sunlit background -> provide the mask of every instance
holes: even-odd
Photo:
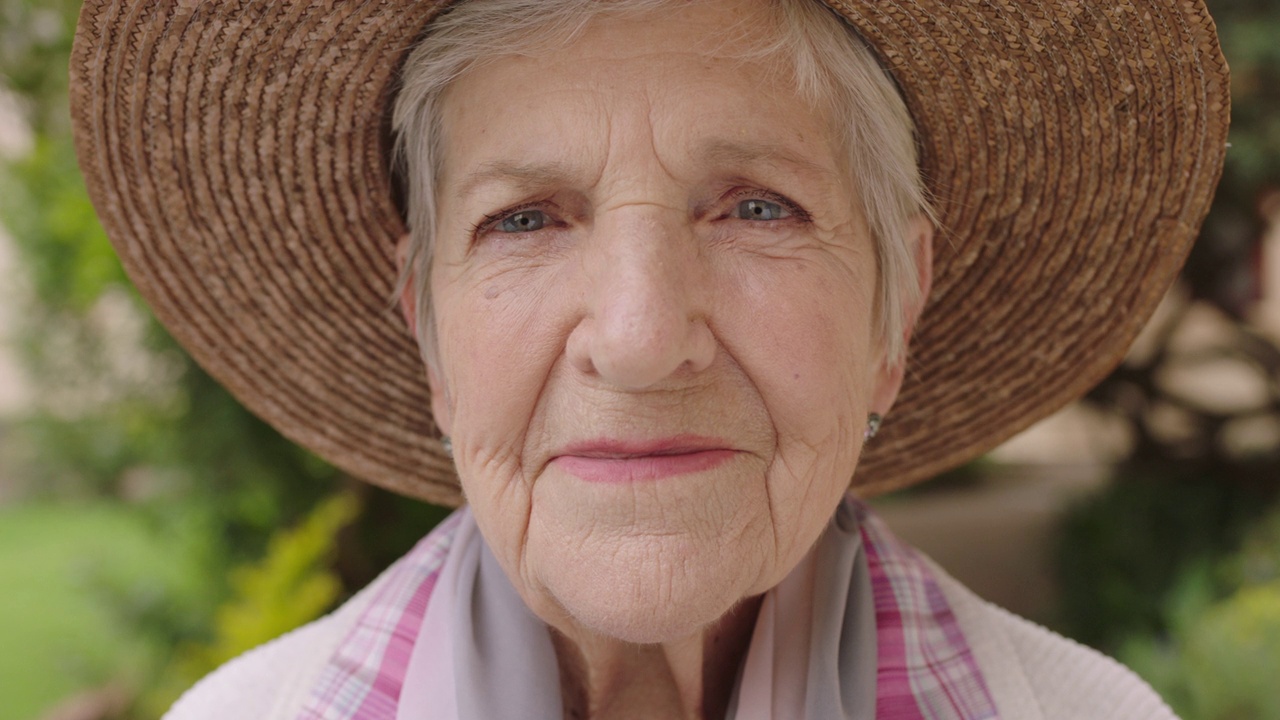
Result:
[[[66,97],[66,64],[78,1],[0,0],[0,720],[146,720],[157,718],[180,691],[222,661],[323,613],[363,585],[440,519],[445,512],[370,489],[290,444],[242,409],[195,365],[154,321],[123,275],[86,198],[72,151]],[[1125,661],[1156,687],[1186,720],[1280,720],[1280,348],[1280,3],[1269,0],[1209,0],[1233,71],[1234,119],[1224,181],[1189,266],[1124,365],[1083,401],[1032,428],[988,456],[922,487],[874,501],[889,523],[983,596]]]

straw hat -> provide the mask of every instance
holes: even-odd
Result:
[[[84,4],[71,65],[72,108],[81,165],[97,211],[128,272],[172,334],[246,405],[290,437],[355,475],[403,494],[451,505],[461,501],[456,478],[431,419],[428,389],[415,345],[391,307],[396,239],[405,231],[390,179],[388,118],[399,64],[442,3],[421,1],[243,0],[236,2],[91,0]],[[1085,392],[1116,364],[1178,271],[1208,208],[1223,160],[1229,113],[1228,74],[1209,15],[1199,0],[1116,0],[1100,3],[1059,0],[827,0],[870,42],[897,80],[918,125],[925,173],[940,213],[934,288],[911,348],[906,384],[880,436],[866,449],[853,482],[864,495],[905,486],[976,456]]]

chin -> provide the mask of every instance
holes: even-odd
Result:
[[[710,562],[700,562],[699,554],[655,553],[651,544],[638,558],[624,552],[612,554],[608,562],[568,562],[561,565],[562,571],[548,577],[548,589],[561,609],[575,624],[596,634],[635,644],[651,644],[671,642],[689,637],[720,619],[748,594],[752,584],[743,574],[751,567],[749,562],[726,562],[721,556]],[[683,568],[697,569],[692,574]]]

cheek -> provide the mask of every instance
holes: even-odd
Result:
[[[504,269],[491,264],[454,271],[442,268],[432,275],[432,304],[436,310],[439,369],[452,401],[455,443],[470,442],[475,452],[513,444],[512,428],[523,428],[563,344],[566,323],[559,320],[565,303],[561,295],[566,284],[553,268]]]
[[[521,551],[533,482],[525,460],[531,422],[537,403],[563,345],[550,288],[557,286],[553,279],[507,278],[488,276],[437,277],[433,282],[433,303],[437,310],[439,371],[449,396],[454,454],[465,495],[486,538],[503,564]]]
[[[773,520],[781,538],[794,538],[794,545],[780,549],[780,555],[796,560],[822,530],[830,513],[848,487],[862,445],[861,428],[869,403],[875,364],[879,356],[872,339],[872,293],[865,290],[867,279],[832,270],[818,271],[811,267],[794,268],[796,278],[785,268],[773,268],[782,272],[736,284],[720,330],[728,348],[754,383],[775,430],[776,452],[767,475]]]
[[[438,330],[440,370],[450,396],[455,447],[464,448],[468,454],[494,455],[502,448],[512,451],[522,433],[513,434],[511,430],[523,427],[543,378],[538,368],[544,365],[536,338],[528,334],[536,329],[530,313],[518,304],[497,300],[470,300],[443,308]]]
[[[760,389],[779,432],[815,442],[833,435],[832,413],[850,414],[866,404],[880,354],[873,333],[873,278],[870,272],[852,272],[840,266],[817,267],[798,263],[787,266],[777,263],[763,271],[737,272],[734,281],[724,283],[717,315],[722,340]]]

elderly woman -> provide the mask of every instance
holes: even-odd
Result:
[[[1081,393],[1115,363],[1175,273],[1205,211],[1223,157],[1227,78],[1208,16],[1198,3],[829,2],[810,0],[470,0],[461,3],[151,2],[92,0],[82,15],[73,64],[73,100],[82,165],[102,218],[130,273],[175,335],[240,398],[287,434],[361,477],[410,495],[465,507],[338,612],[228,664],[182,698],[171,718],[1170,718],[1151,690],[1115,663],[983,603],[889,533],[851,496],[898,488],[974,456]]]

